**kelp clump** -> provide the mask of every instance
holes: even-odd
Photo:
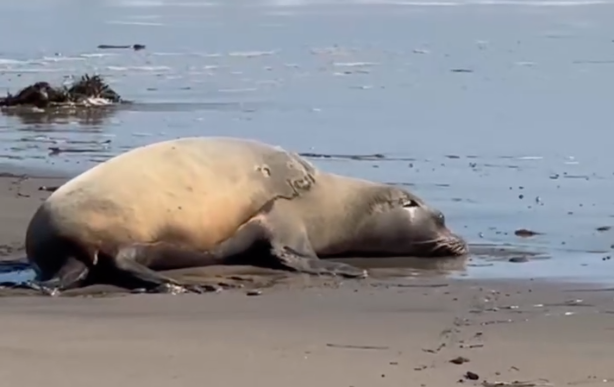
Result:
[[[43,109],[50,108],[99,106],[105,104],[114,104],[126,102],[112,89],[103,80],[98,74],[92,76],[85,74],[77,81],[69,87],[64,86],[58,87],[53,87],[47,82],[37,82],[24,88],[15,95],[8,93],[6,97],[0,99],[0,107],[12,107],[29,106]]]

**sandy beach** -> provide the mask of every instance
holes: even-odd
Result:
[[[614,247],[613,178],[608,123],[614,121],[612,76],[613,0],[419,0],[233,0],[104,0],[83,5],[81,1],[0,2],[0,31],[4,38],[0,55],[0,97],[42,80],[57,85],[95,70],[132,106],[76,116],[0,113],[0,160],[20,164],[22,171],[0,162],[0,282],[15,279],[5,272],[24,266],[23,238],[29,220],[40,203],[66,177],[49,177],[30,168],[81,169],[138,146],[181,136],[230,136],[254,138],[313,156],[310,160],[325,170],[408,187],[445,213],[450,226],[473,242],[515,246],[534,253],[513,255],[525,264],[489,254],[468,269],[463,261],[421,260],[430,270],[378,268],[364,281],[341,281],[248,267],[215,267],[167,273],[182,279],[234,286],[216,293],[171,295],[128,293],[119,288],[96,286],[49,298],[26,290],[0,289],[0,386],[47,387],[201,387],[291,387],[614,386],[614,287],[611,283]],[[146,50],[98,50],[99,44],[146,44]],[[469,279],[443,275],[450,269],[465,270]],[[519,228],[539,232],[529,239],[516,236]],[[558,281],[571,276],[591,284]]]
[[[560,284],[529,280],[503,281],[451,280],[435,276],[401,280],[374,278],[363,281],[332,282],[285,274],[284,281],[269,282],[258,296],[247,296],[247,287],[200,295],[111,294],[105,297],[24,297],[7,294],[0,298],[0,380],[9,385],[50,385],[85,384],[91,386],[125,385],[140,386],[191,386],[204,383],[220,386],[253,385],[282,386],[397,386],[512,385],[525,386],[614,384],[610,355],[614,356],[614,348],[609,340],[614,340],[614,292],[578,284]],[[33,211],[48,192],[39,188],[59,185],[64,179],[19,177],[6,174],[0,179],[1,239],[3,260],[22,258],[22,235]]]

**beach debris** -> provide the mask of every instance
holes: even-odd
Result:
[[[98,75],[91,75],[85,74],[70,86],[53,87],[47,82],[40,81],[24,88],[15,95],[8,93],[6,97],[0,98],[0,107],[4,108],[28,106],[42,109],[68,107],[88,107],[101,106],[129,102],[124,100]]]
[[[501,309],[505,309],[510,310],[518,309],[520,307],[517,305],[511,305],[507,306],[502,306]]]
[[[503,320],[495,320],[483,322],[482,321],[479,325],[483,326],[490,325],[498,324],[511,323],[515,322],[514,320],[510,319],[507,319]]]
[[[442,283],[428,283],[424,284],[408,283],[393,283],[376,282],[369,284],[372,287],[382,287],[389,288],[393,287],[402,288],[435,288],[448,287],[450,284]]]
[[[607,231],[611,229],[611,226],[601,226],[596,228],[597,231],[602,232]]]
[[[123,45],[114,45],[102,44],[97,46],[98,49],[132,49],[136,51],[142,50],[146,48],[147,47],[143,44]]]
[[[49,151],[50,151],[49,155],[53,156],[54,155],[58,155],[62,153],[93,153],[98,152],[102,149],[88,148],[68,148],[52,147],[48,147]]]
[[[390,348],[386,346],[379,346],[359,345],[343,344],[327,343],[326,346],[329,347],[334,348],[349,349],[353,349],[374,350],[386,350]]]
[[[459,356],[448,361],[450,362],[450,363],[458,365],[461,365],[465,363],[471,361],[467,358],[462,356]]]
[[[484,344],[468,344],[470,345],[465,344],[461,344],[459,347],[459,348],[464,349],[470,349],[483,348],[484,346]]]
[[[470,371],[468,371],[464,374],[464,378],[468,380],[472,380],[474,381],[479,379],[480,378],[478,374]]]
[[[262,291],[257,289],[255,290],[250,290],[246,292],[246,295],[249,296],[258,296],[262,295]]]
[[[513,263],[525,263],[529,261],[529,259],[525,256],[521,256],[523,257],[513,257],[508,259],[508,262]]]
[[[473,73],[473,70],[469,69],[459,68],[455,68],[457,69],[451,69],[450,71],[454,73]]]
[[[52,192],[56,191],[59,187],[60,186],[41,186],[37,189],[40,191]]]
[[[614,378],[601,378],[595,375],[591,375],[586,378],[586,379],[570,382],[567,383],[567,385],[576,385],[589,384],[600,383],[598,382],[605,383],[610,383],[614,382]]]
[[[523,381],[503,382],[499,381],[495,382],[482,381],[482,386],[487,387],[533,387],[550,386],[552,385],[548,380],[542,379],[537,380],[539,381]]]
[[[561,302],[555,302],[545,303],[541,305],[544,306],[551,307],[564,306],[583,306],[587,307],[594,306],[594,304],[586,303],[585,303],[583,299],[572,299]]]
[[[542,233],[526,229],[519,229],[514,232],[514,233],[516,236],[523,237],[530,237],[538,235],[541,235]]]

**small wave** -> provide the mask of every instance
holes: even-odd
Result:
[[[83,54],[79,54],[80,57],[87,58],[97,58],[108,57],[117,56],[120,54],[114,53],[85,53]]]
[[[173,70],[170,67],[166,66],[107,66],[106,69],[110,71],[119,71],[117,72],[124,71],[142,71],[146,72],[165,71],[169,71]]]
[[[201,1],[195,2],[181,2],[158,0],[117,0],[113,1],[109,1],[111,6],[120,7],[210,7],[219,6],[219,4],[217,3]]]
[[[228,53],[228,56],[233,57],[257,57],[264,56],[273,55],[277,53],[277,51],[240,51],[236,52],[232,52]]]
[[[54,73],[70,71],[70,69],[66,68],[22,68],[16,69],[6,68],[1,70],[4,73]]]
[[[522,156],[517,158],[517,159],[522,160],[541,160],[545,158],[541,156]]]
[[[44,63],[47,62],[51,62],[56,63],[54,62],[73,61],[83,61],[87,59],[83,57],[73,57],[53,56],[44,56],[40,62]]]
[[[163,16],[159,15],[133,15],[129,16],[125,16],[130,19],[141,20],[148,20],[159,19]]]
[[[11,65],[20,64],[24,64],[28,63],[27,61],[23,61],[14,59],[1,59],[0,57],[0,65]]]
[[[166,25],[163,23],[153,22],[133,21],[129,21],[114,20],[110,21],[107,21],[106,24],[123,25],[145,26],[157,26],[157,27]]]
[[[223,93],[236,93],[251,92],[258,91],[258,89],[256,88],[235,88],[233,89],[219,89],[218,92]]]
[[[154,52],[150,54],[153,56],[184,56],[188,55],[187,53],[173,52]]]
[[[341,67],[362,67],[373,66],[378,65],[378,63],[372,62],[336,62],[332,64],[334,65],[332,66]]]

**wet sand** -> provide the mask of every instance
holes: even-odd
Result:
[[[241,280],[247,287],[202,295],[147,295],[107,293],[108,297],[13,297],[7,292],[0,299],[0,380],[9,385],[86,383],[91,386],[124,385],[142,386],[193,385],[206,381],[222,387],[249,384],[275,386],[451,386],[460,380],[469,385],[491,382],[531,381],[537,385],[587,385],[614,380],[610,358],[614,353],[610,340],[614,338],[614,302],[611,292],[576,284],[563,285],[530,280],[500,281],[453,280],[435,276],[399,279],[333,282],[313,278],[269,273],[267,282]],[[6,176],[0,178],[0,241],[4,260],[23,258],[22,239],[28,219],[48,192],[38,188],[58,186],[64,178],[25,178]],[[262,295],[251,297],[247,295],[249,287],[262,287]],[[480,376],[476,382],[464,378],[468,370]],[[470,361],[460,364],[449,363],[460,356]]]
[[[411,287],[377,286],[373,284],[346,284],[337,289],[271,289],[257,297],[248,297],[241,292],[201,295],[136,295],[108,298],[0,298],[0,333],[0,378],[7,384],[33,385],[43,383],[50,386],[83,383],[92,386],[124,385],[141,386],[192,386],[204,382],[220,386],[252,385],[283,386],[453,386],[469,371],[479,375],[479,381],[464,380],[465,385],[479,385],[482,381],[495,382],[531,381],[535,383],[521,385],[610,385],[603,380],[614,382],[610,357],[614,352],[610,339],[614,339],[612,293],[565,291],[559,287],[527,282],[501,283],[433,281],[419,280]],[[449,362],[459,357],[467,358],[468,362],[458,365]],[[584,300],[576,306],[564,304],[578,299]]]

